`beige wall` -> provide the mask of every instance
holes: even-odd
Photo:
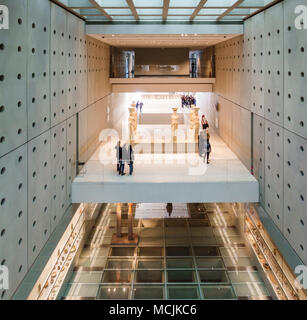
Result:
[[[244,37],[243,35],[221,43],[215,47],[216,57],[216,81],[214,87],[214,91],[217,95],[218,102],[217,123],[216,129],[222,138],[237,155],[247,168],[251,169],[252,162],[251,157],[251,114],[247,100],[250,93],[247,89],[246,71],[244,67],[245,60],[243,54]]]
[[[111,127],[111,123],[108,117],[108,112],[111,108],[111,86],[109,80],[110,58],[110,47],[107,45],[91,37],[87,36],[86,40],[87,44],[88,66],[88,101],[87,105],[88,107],[80,112],[79,117],[79,153],[80,161],[83,162],[87,161],[99,145],[99,135],[102,129]]]
[[[189,49],[178,49],[170,48],[172,49],[148,48],[140,49],[135,49],[135,75],[164,75],[168,74],[181,75],[189,76]],[[178,66],[178,70],[174,71],[169,69],[161,69],[155,66],[159,65],[174,65]],[[151,69],[147,72],[143,71],[140,67],[140,65],[149,65]]]

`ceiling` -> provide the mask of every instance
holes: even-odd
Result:
[[[219,43],[237,36],[237,34],[231,35],[216,34],[208,35],[199,35],[195,34],[191,35],[184,34],[180,35],[162,35],[160,34],[147,36],[149,35],[90,35],[106,43],[111,46],[122,48],[144,48],[148,47],[152,48],[156,47],[163,48],[187,48],[198,49],[213,46]]]
[[[72,10],[77,14],[83,17],[88,21],[93,21],[110,23],[123,22],[166,22],[187,21],[192,22],[223,21],[241,21],[253,14],[274,3],[279,2],[276,0],[55,0],[59,3]]]

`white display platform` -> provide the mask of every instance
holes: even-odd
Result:
[[[101,145],[72,183],[72,203],[91,202],[97,202],[148,203],[159,203],[170,202],[174,203],[213,202],[259,202],[259,189],[258,182],[220,138],[211,132],[211,140],[212,147],[211,162],[207,167],[198,154],[135,154],[134,175],[119,176],[116,171],[116,165],[108,162],[99,160]],[[128,172],[127,164],[124,171]]]

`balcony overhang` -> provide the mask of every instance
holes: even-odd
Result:
[[[134,175],[119,176],[116,171],[116,163],[105,163],[100,160],[102,147],[101,145],[85,166],[79,176],[74,179],[72,186],[72,203],[88,202],[154,203],[170,202],[174,203],[217,202],[259,202],[259,187],[258,182],[255,178],[218,136],[212,136],[212,153],[211,162],[207,167],[198,154],[177,153],[151,154],[135,154]]]
[[[136,78],[111,78],[110,82],[112,86],[112,92],[116,93],[123,92],[211,92],[213,91],[212,87],[215,82],[215,78],[196,78],[174,77],[140,77]]]

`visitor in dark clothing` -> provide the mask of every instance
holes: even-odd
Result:
[[[122,160],[122,148],[119,140],[115,148],[116,150],[117,166],[117,170],[118,174],[121,174]]]
[[[133,173],[134,154],[134,153],[133,149],[131,145],[132,144],[124,144],[122,151],[122,156],[123,170],[121,171],[121,175],[124,175],[124,165],[125,163],[129,165],[129,175],[132,175]]]
[[[210,163],[209,158],[211,151],[211,145],[209,139],[207,139],[207,141],[204,147],[204,161],[206,161],[206,156],[207,158],[207,164],[209,164]]]

